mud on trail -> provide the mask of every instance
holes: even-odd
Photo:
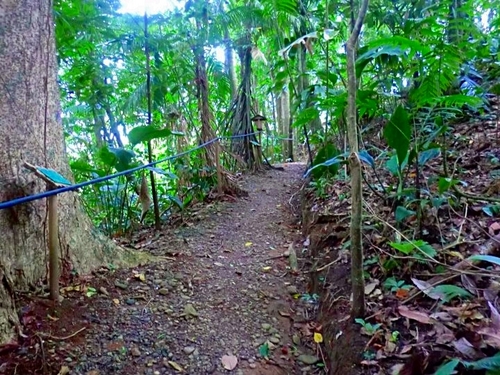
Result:
[[[128,245],[161,257],[161,261],[126,270],[100,269],[92,277],[63,289],[65,298],[61,305],[55,308],[46,300],[32,298],[23,300],[24,306],[21,310],[24,334],[28,336],[23,344],[0,357],[0,374],[54,374],[63,373],[96,375],[115,374],[223,374],[234,367],[230,373],[250,375],[322,373],[322,354],[312,339],[315,324],[310,321],[318,306],[315,299],[297,298],[307,292],[302,271],[294,275],[290,272],[287,254],[291,243],[300,241],[300,189],[305,165],[292,163],[284,165],[284,171],[273,170],[243,177],[242,186],[250,196],[227,202],[209,204],[185,219],[186,225],[177,228],[167,227],[162,232],[144,231],[137,233]]]

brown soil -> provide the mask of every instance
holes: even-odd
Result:
[[[370,369],[362,367],[363,355],[367,341],[360,333],[360,326],[354,323],[350,315],[351,311],[350,297],[351,293],[350,274],[350,258],[339,250],[348,238],[348,222],[342,221],[328,210],[321,212],[315,203],[314,194],[304,192],[302,198],[302,208],[303,233],[309,243],[308,255],[305,268],[311,268],[309,283],[312,292],[320,296],[320,308],[317,321],[321,325],[325,340],[326,364],[330,374],[356,375],[373,373]]]
[[[295,203],[299,200],[304,164],[284,164],[284,171],[270,171],[245,177],[242,186],[250,193],[248,198],[205,205],[184,218],[185,225],[177,228],[168,227],[160,232],[145,230],[136,234],[126,245],[162,257],[160,261],[132,269],[117,270],[111,265],[96,272],[92,278],[80,278],[78,282],[63,289],[65,299],[61,305],[55,307],[44,299],[27,295],[19,297],[22,337],[19,345],[0,347],[0,374],[64,374],[67,369],[72,374],[102,375],[107,374],[227,374],[220,359],[227,355],[237,357],[238,363],[232,373],[248,375],[323,374],[324,347],[313,340],[313,334],[322,331],[315,319],[319,306],[306,285],[308,269],[291,272],[286,254],[293,247],[301,257],[303,239],[299,228],[300,212]]]

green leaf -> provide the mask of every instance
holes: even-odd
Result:
[[[175,203],[180,210],[183,210],[185,206],[182,201],[178,196],[170,196],[169,194],[168,198],[171,202]]]
[[[438,190],[440,194],[444,194],[442,193],[449,191],[451,187],[456,185],[459,181],[459,180],[454,179],[447,177],[440,177],[438,181]]]
[[[319,150],[313,162],[313,167],[310,171],[312,172],[314,179],[318,179],[327,174],[334,176],[338,173],[338,165],[342,160],[339,158],[337,158],[340,154],[339,150],[331,143],[325,146]]]
[[[455,369],[460,362],[460,360],[458,359],[452,359],[452,360],[446,363],[438,368],[434,375],[449,375],[453,374]]]
[[[470,257],[469,256],[468,260],[475,261],[483,261],[487,262],[500,266],[500,258],[495,256],[487,255],[474,255]]]
[[[134,152],[121,148],[115,148],[111,147],[107,150],[115,156],[115,163],[111,166],[115,167],[117,171],[124,171],[131,168],[131,162],[132,160],[135,156]]]
[[[396,150],[400,169],[403,162],[408,154],[409,150],[411,131],[408,114],[406,110],[400,105],[397,108],[389,121],[384,128],[384,136],[389,146]]]
[[[300,111],[300,112],[296,117],[296,119],[292,126],[296,128],[310,123],[310,122],[314,120],[319,116],[319,112],[317,108],[313,107],[309,107]]]
[[[434,148],[432,149],[426,150],[419,153],[418,157],[418,161],[419,165],[424,165],[429,161],[439,156],[440,154],[440,149],[438,148]]]
[[[395,218],[397,222],[401,222],[407,218],[416,214],[416,212],[412,210],[406,209],[406,208],[402,206],[398,206],[395,211]]]
[[[488,371],[500,370],[500,353],[497,353],[497,354],[491,357],[481,359],[473,362],[467,363],[468,367],[469,367],[475,370],[490,370]]]
[[[134,146],[139,143],[143,142],[147,142],[153,139],[169,137],[171,135],[184,135],[183,133],[177,132],[173,132],[169,129],[166,128],[162,129],[158,129],[151,125],[149,126],[139,126],[134,128],[129,132],[128,136],[130,143]]]
[[[268,358],[269,356],[269,345],[267,341],[259,347],[259,352],[260,356],[264,358]]]
[[[386,163],[386,167],[390,172],[393,176],[398,176],[400,173],[398,163],[397,155],[395,153]]]
[[[499,215],[500,213],[500,205],[496,204],[494,205],[488,205],[483,207],[482,210],[485,213],[489,216],[491,217],[495,217]]]
[[[366,164],[367,164],[373,168],[375,168],[375,163],[374,158],[365,150],[363,150],[358,153],[358,155],[360,160]]]
[[[464,289],[455,285],[446,284],[442,285],[439,285],[433,288],[432,289],[432,293],[436,293],[440,295],[440,299],[446,302],[448,302],[457,297],[468,298],[472,297],[471,293]]]
[[[431,257],[435,257],[437,255],[437,251],[429,244],[425,241],[421,240],[411,242],[409,241],[400,243],[394,242],[390,242],[389,245],[393,248],[407,255],[411,253],[415,250],[420,251]]]

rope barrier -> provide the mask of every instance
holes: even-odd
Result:
[[[76,190],[83,187],[106,181],[144,169],[150,167],[154,166],[160,163],[173,160],[198,150],[204,148],[213,143],[222,139],[232,139],[243,138],[258,134],[259,133],[254,132],[252,133],[229,136],[220,136],[208,141],[189,150],[146,164],[110,175],[86,181],[76,184],[59,188],[28,196],[0,203],[0,210],[12,207],[21,204],[45,198],[62,193]]]

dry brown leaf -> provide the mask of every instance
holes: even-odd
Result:
[[[141,215],[140,222],[142,223],[151,205],[151,199],[149,193],[148,186],[145,173],[144,175],[143,173],[139,194],[139,199],[141,203]]]
[[[490,317],[491,319],[491,327],[499,331],[500,331],[500,314],[495,306],[489,301],[488,300],[488,305],[490,309],[491,313]]]
[[[443,294],[435,292],[434,288],[430,283],[414,278],[410,279],[412,280],[416,287],[426,295],[431,298],[435,300],[439,300],[446,296],[443,295]]]
[[[462,284],[470,293],[474,295],[479,296],[477,286],[474,279],[471,277],[465,274],[462,274],[461,276],[461,280]]]
[[[464,337],[463,337],[458,340],[452,342],[452,344],[455,349],[466,357],[470,359],[477,358],[479,354],[475,349],[471,343]]]
[[[407,307],[403,305],[399,305],[398,310],[399,314],[409,319],[415,320],[421,323],[426,324],[430,324],[432,323],[429,315],[424,312],[417,311],[411,310]]]
[[[500,349],[500,332],[490,327],[486,327],[477,331],[477,333],[481,334],[481,335],[485,336],[484,339],[485,343],[497,349]]]
[[[233,355],[224,355],[223,357],[222,355],[221,361],[225,369],[230,371],[234,369],[237,365],[238,361],[237,357]]]

